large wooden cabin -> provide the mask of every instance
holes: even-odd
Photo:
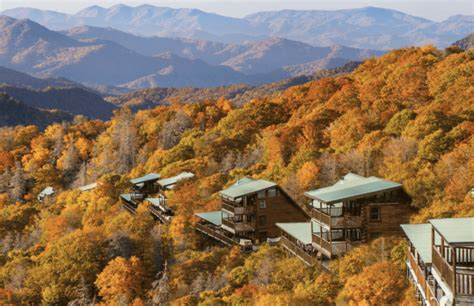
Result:
[[[223,190],[219,193],[221,200],[221,210],[212,212],[196,214],[199,220],[196,229],[202,233],[225,244],[242,244],[246,243],[259,244],[268,240],[277,239],[280,235],[280,231],[276,224],[280,222],[304,222],[309,218],[299,205],[280,187],[275,183],[264,180],[256,180],[244,178],[239,180],[229,188]]]
[[[402,235],[400,224],[408,222],[413,210],[410,205],[411,199],[405,192],[401,184],[375,177],[365,177],[349,173],[332,186],[305,192],[310,201],[309,205],[311,210],[311,222],[306,223],[304,231],[311,231],[311,242],[299,238],[295,231],[290,232],[286,229],[292,225],[280,225],[282,232],[282,245],[294,254],[296,246],[307,254],[315,256],[322,261],[328,260],[343,255],[354,247],[381,236]],[[306,256],[297,256],[308,264],[314,264],[315,260],[308,260]]]
[[[474,218],[450,218],[448,219],[434,219],[425,224],[406,224],[401,226],[409,241],[407,256],[407,274],[416,288],[419,302],[423,305],[474,305]]]

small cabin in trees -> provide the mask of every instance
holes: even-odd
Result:
[[[419,302],[423,305],[474,305],[474,218],[470,218],[457,218],[435,219],[429,220],[427,224],[405,224],[401,226],[408,240],[407,261],[407,275],[414,285],[416,289]]]
[[[37,196],[37,200],[40,202],[43,202],[45,198],[53,196],[55,193],[54,188],[50,186],[48,186],[42,190]]]
[[[331,259],[343,255],[354,247],[381,236],[401,235],[400,224],[408,222],[410,216],[413,210],[410,205],[411,200],[404,190],[401,184],[376,177],[365,177],[350,173],[341,178],[335,185],[306,192],[305,196],[309,199],[311,212],[311,222],[299,225],[301,233],[295,230],[288,230],[294,226],[287,224],[279,224],[282,234],[282,245],[305,262],[311,265],[315,263],[314,259],[307,256],[316,257],[322,261]],[[307,231],[311,231],[311,242],[307,238]]]
[[[173,209],[168,205],[166,197],[165,192],[173,189],[180,182],[194,177],[194,174],[190,172],[183,172],[175,176],[169,178],[158,180],[157,183],[158,195],[155,197],[145,199],[150,203],[149,208],[151,214],[163,223],[169,223],[174,213]]]
[[[123,203],[123,207],[131,213],[135,213],[135,210],[140,202],[144,200],[149,194],[157,193],[157,188],[156,183],[159,179],[161,175],[154,173],[150,173],[141,177],[129,180],[132,185],[132,191],[129,193],[121,194],[120,197]]]
[[[239,180],[233,185],[219,193],[221,201],[221,210],[196,214],[198,221],[195,228],[204,235],[227,245],[235,245],[239,244],[245,246],[262,243],[280,236],[280,231],[276,224],[280,222],[301,222],[305,221],[309,218],[299,205],[280,187],[276,183],[265,180],[256,180],[248,178],[244,178]]]

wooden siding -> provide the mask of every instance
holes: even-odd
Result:
[[[406,204],[400,203],[371,203],[367,205],[367,209],[363,210],[364,216],[367,223],[367,228],[368,240],[370,240],[372,234],[379,234],[383,236],[392,236],[390,235],[402,236],[403,232],[399,224],[404,224],[409,223],[411,214],[413,213],[413,208]],[[380,207],[380,221],[370,221],[370,211],[371,207]]]
[[[267,192],[265,197],[266,203],[266,207],[261,209],[257,198],[256,201],[255,206],[256,208],[256,233],[266,232],[268,238],[276,238],[280,236],[280,230],[276,225],[276,223],[294,222],[307,222],[308,220],[305,212],[285,193],[277,186],[278,191],[278,195],[274,197],[269,197]],[[266,220],[265,224],[259,224],[259,216],[265,216]]]

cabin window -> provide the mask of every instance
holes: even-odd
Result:
[[[371,207],[370,210],[370,221],[380,221],[381,217],[380,212],[380,207]]]
[[[276,188],[272,188],[268,190],[268,197],[276,197],[278,194],[278,192]]]
[[[346,239],[352,241],[357,241],[361,240],[361,233],[360,229],[347,229],[346,232]]]
[[[349,202],[346,208],[349,215],[354,216],[360,216],[361,214],[361,208],[360,203],[351,201],[352,202]]]
[[[344,240],[344,233],[343,229],[335,229],[337,230],[332,230],[331,233],[332,241],[340,241]]]
[[[264,199],[260,199],[259,204],[259,208],[266,208],[266,200]]]
[[[258,192],[258,198],[260,199],[265,198],[265,191],[262,191]]]
[[[267,220],[266,221],[266,216],[264,215],[260,215],[259,218],[259,225],[265,225]]]

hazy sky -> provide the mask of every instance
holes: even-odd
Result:
[[[151,4],[157,6],[163,6],[179,8],[186,7],[196,8],[228,16],[240,17],[258,11],[262,11],[288,9],[317,9],[330,10],[371,6],[381,7],[394,9],[417,16],[439,21],[456,14],[465,14],[474,15],[474,0],[355,0],[289,0],[287,1],[271,0],[178,0],[174,1],[170,0],[159,1],[153,0],[145,1],[135,0],[123,0],[121,1],[111,0],[11,0],[0,0],[0,10],[18,7],[31,7],[58,11],[70,13],[74,13],[86,7],[93,5],[99,5],[104,7],[108,7],[120,3],[132,6],[137,6],[141,4]]]

